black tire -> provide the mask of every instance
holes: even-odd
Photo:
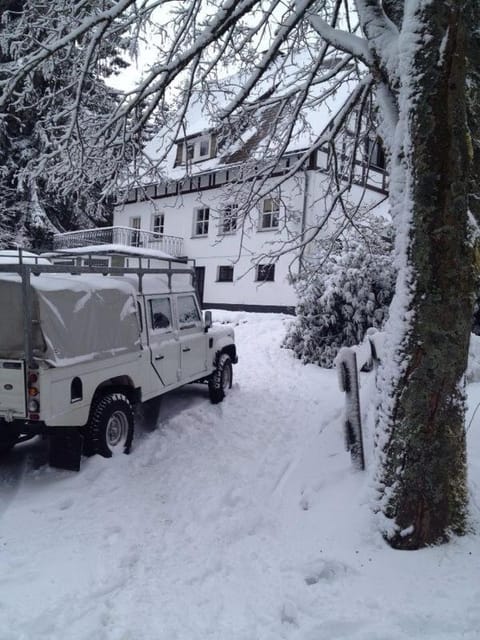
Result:
[[[134,435],[134,413],[132,405],[126,396],[121,393],[111,393],[97,400],[92,410],[89,422],[86,429],[87,451],[92,454],[98,454],[104,457],[109,458],[120,453],[129,453]]]
[[[232,362],[230,356],[224,352],[218,357],[216,369],[212,374],[208,382],[210,401],[214,404],[220,403],[224,399],[226,394],[232,386],[233,376]]]

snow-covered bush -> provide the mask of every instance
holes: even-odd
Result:
[[[391,225],[370,215],[362,220],[361,224],[348,227],[332,244],[331,240],[318,242],[312,250],[304,269],[294,282],[299,299],[296,311],[296,317],[287,334],[283,346],[291,349],[305,363],[314,363],[331,369],[335,357],[341,347],[360,343],[369,327],[381,328],[385,321],[395,285],[395,275],[392,252],[393,244]]]

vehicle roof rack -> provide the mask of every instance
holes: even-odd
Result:
[[[40,256],[48,259],[63,258],[73,258],[94,256],[105,256],[107,257],[116,256],[141,259],[149,258],[153,260],[165,260],[170,262],[183,263],[188,263],[188,257],[175,257],[160,250],[150,249],[146,249],[138,247],[109,244],[104,245],[95,245],[50,251],[41,253]]]

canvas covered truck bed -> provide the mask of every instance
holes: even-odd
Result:
[[[106,358],[121,354],[140,350],[140,331],[134,285],[122,279],[92,274],[69,275],[65,274],[42,273],[30,276],[31,342],[32,354],[35,358],[56,367],[65,366],[85,361]],[[20,360],[25,357],[25,296],[20,274],[1,272],[0,277],[0,359]]]
[[[213,372],[214,338],[206,335],[209,325],[201,318],[193,282],[194,269],[184,261],[164,256],[105,251],[103,247],[98,251],[89,250],[88,255],[73,255],[63,252],[49,260],[45,257],[27,256],[21,251],[0,261],[0,450],[5,451],[21,441],[42,434],[49,439],[49,464],[78,471],[82,452],[97,453],[109,457],[115,452],[129,452],[133,438],[135,405],[158,396],[172,387],[209,377]],[[158,297],[169,306],[165,316],[176,330],[166,333],[166,339],[157,331],[156,352],[152,351],[148,327],[159,312],[153,313]],[[195,320],[191,325],[184,321],[186,332],[179,336],[178,300],[194,307]],[[168,385],[161,376],[168,375]]]

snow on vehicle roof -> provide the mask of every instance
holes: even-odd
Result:
[[[19,259],[20,253],[18,249],[12,250],[0,250],[0,265],[5,264],[19,264]],[[51,264],[50,260],[45,257],[41,257],[37,254],[27,251],[21,250],[22,262],[28,264]]]
[[[125,278],[111,277],[106,277],[101,274],[72,274],[42,273],[31,278],[30,282],[33,289],[45,292],[58,292],[63,290],[73,292],[87,292],[107,290],[115,290],[120,291],[125,294],[136,294],[136,289],[133,283]],[[0,273],[0,281],[21,282],[21,276],[17,273]]]
[[[118,254],[136,257],[146,257],[173,261],[182,263],[185,262],[163,251],[155,249],[145,249],[137,247],[133,247],[117,244],[105,244],[103,245],[91,245],[45,253],[41,255],[46,258],[56,258],[73,255],[103,254],[107,255]]]
[[[139,326],[136,303],[136,287],[125,279],[87,273],[76,275],[71,274],[41,273],[29,278],[31,289],[32,339],[32,347],[34,355],[54,366],[65,366],[74,362],[108,358],[121,353],[137,352],[139,348]],[[23,321],[26,312],[21,277],[18,273],[3,272],[0,276],[0,301],[5,302],[0,325],[0,356],[6,358],[24,358],[26,350]]]

